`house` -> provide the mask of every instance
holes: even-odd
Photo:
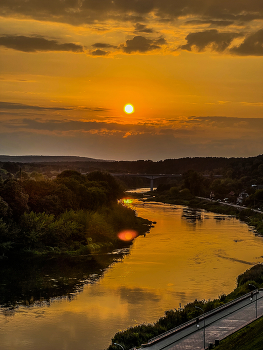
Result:
[[[244,192],[241,192],[238,196],[236,204],[241,205],[242,205],[244,200],[249,196],[248,193]]]

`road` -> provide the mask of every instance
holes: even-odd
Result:
[[[159,350],[163,349],[168,350],[204,350],[204,339],[205,341],[205,348],[208,348],[210,343],[215,343],[215,340],[221,340],[239,329],[252,322],[255,318],[263,315],[263,289],[259,289],[258,293],[254,293],[252,301],[249,294],[240,298],[217,309],[205,314],[205,334],[204,331],[204,319],[201,315],[198,328],[195,321],[189,322],[184,326],[178,327],[169,335],[165,336],[166,333],[155,338],[147,344],[141,346],[141,350]]]
[[[206,200],[210,202],[224,205],[234,207],[238,209],[244,210],[245,209],[249,209],[257,213],[263,214],[263,211],[259,210],[246,207],[231,203],[227,203],[222,201],[218,202],[215,200],[213,200],[209,198],[203,197],[197,197],[199,196],[195,197],[203,200]]]

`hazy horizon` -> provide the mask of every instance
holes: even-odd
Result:
[[[84,159],[90,159],[91,163],[92,161],[103,162],[116,162],[121,161],[125,162],[142,161],[149,161],[156,162],[163,161],[171,159],[176,160],[184,159],[207,158],[212,158],[239,159],[244,159],[255,158],[260,156],[263,154],[260,154],[250,157],[201,157],[203,156],[197,157],[188,157],[170,158],[156,159],[158,160],[148,159],[144,159],[140,158],[136,159],[106,159],[89,157],[74,155],[40,155],[42,154],[37,155],[37,154],[33,155],[27,154],[29,155],[8,155],[4,154],[6,155],[0,155],[0,162],[4,162],[5,161],[4,157],[12,157],[16,158],[21,157],[29,157],[42,158],[40,157],[55,158],[79,158],[84,161],[86,160]],[[36,162],[36,163],[40,161],[35,160],[37,161],[32,161],[32,163]],[[18,160],[14,160],[13,162],[19,162]]]

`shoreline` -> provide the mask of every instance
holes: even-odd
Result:
[[[254,232],[256,236],[263,237],[263,212],[246,207],[239,206],[229,203],[227,203],[212,201],[210,199],[201,197],[193,197],[189,199],[185,199],[173,198],[166,194],[161,193],[159,194],[155,191],[153,192],[148,192],[147,195],[151,194],[151,197],[145,198],[144,201],[154,201],[163,203],[167,204],[178,205],[183,205],[193,209],[203,209],[209,211],[213,213],[234,216],[241,221],[254,228]],[[136,196],[136,198],[140,198],[143,196]]]
[[[196,300],[187,304],[182,308],[165,311],[165,315],[152,324],[141,324],[116,333],[112,339],[112,344],[115,342],[121,344],[127,349],[140,347],[140,345],[148,342],[148,340],[173,328],[182,324],[187,321],[197,317],[196,306],[201,307],[207,312],[214,309],[251,291],[250,285],[253,284],[259,288],[263,286],[263,264],[256,264],[248,269],[237,277],[237,281],[236,288],[227,295],[224,294],[213,300]],[[248,208],[243,208],[242,212],[230,206],[223,206],[217,203],[212,203],[204,199],[199,198],[183,199],[172,199],[167,196],[159,195],[155,192],[148,192],[149,197],[144,194],[129,194],[131,197],[143,200],[144,202],[153,201],[159,202],[167,204],[187,206],[190,208],[204,210],[220,214],[233,216],[251,226],[255,228],[254,235],[263,236],[263,229],[260,233],[256,229],[257,224],[262,223],[262,215],[258,213],[254,213],[260,216],[261,221],[253,221],[254,218],[253,211]],[[115,350],[114,345],[111,345],[106,350]],[[240,216],[239,213],[244,214]]]

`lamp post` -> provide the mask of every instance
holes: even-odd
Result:
[[[252,284],[249,284],[249,286],[252,286],[256,291],[256,305],[255,303],[256,311],[256,319],[257,317],[257,294],[258,290],[257,292],[257,287]],[[251,299],[252,301],[252,297],[253,297],[252,295]]]
[[[117,343],[113,343],[114,345],[118,345],[119,346],[124,350],[125,350],[123,346]]]
[[[204,350],[205,348],[205,316],[203,317],[204,321]],[[195,306],[196,309],[200,309],[203,313],[204,315],[204,311],[201,307]]]

